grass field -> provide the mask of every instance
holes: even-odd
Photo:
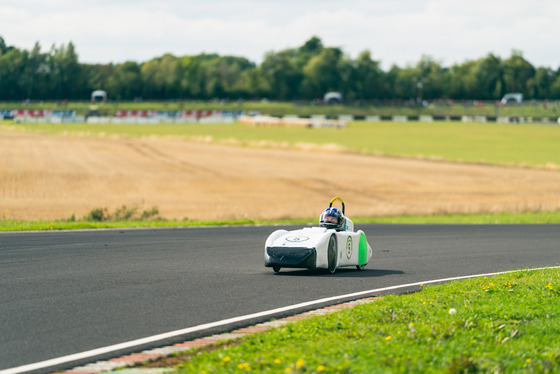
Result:
[[[246,147],[296,149],[333,153],[342,152],[361,154],[382,154],[387,156],[515,166],[550,169],[555,176],[560,168],[560,154],[557,147],[560,142],[560,126],[542,125],[485,124],[446,122],[423,123],[419,122],[396,123],[390,122],[351,122],[346,129],[254,127],[238,123],[226,125],[212,125],[194,124],[190,125],[74,124],[17,124],[10,121],[1,121],[0,127],[11,132],[37,132],[54,135],[132,138],[166,137],[195,139],[200,142],[207,142]],[[232,224],[263,223],[252,217],[240,221],[232,220],[210,222],[166,220],[123,220],[99,222],[85,220],[80,217],[73,221],[58,215],[59,220],[51,222],[14,220],[15,217],[5,217],[0,223],[0,230],[57,230],[62,229],[108,227],[161,227],[209,224]],[[532,212],[533,207],[522,213],[468,215],[376,217],[369,219],[365,217],[356,217],[364,222],[393,223],[559,223],[558,212]],[[130,204],[124,200],[121,204]]]
[[[71,124],[13,124],[7,120],[0,123],[26,131],[39,131],[54,134],[76,134],[141,136],[174,136],[196,138],[206,141],[216,141],[249,146],[268,147],[288,147],[313,148],[327,150],[345,150],[354,152],[434,159],[462,162],[538,167],[560,169],[560,153],[557,148],[560,143],[560,126],[550,125],[528,125],[440,122],[431,123],[413,122],[402,123],[384,122],[351,122],[346,129],[253,127],[237,123],[232,125],[125,125],[109,124],[105,125]]]
[[[542,270],[521,271],[490,277],[483,277],[426,287],[421,291],[410,295],[389,296],[328,315],[311,317],[282,327],[253,335],[240,342],[211,351],[194,352],[183,356],[184,363],[175,368],[177,373],[231,373],[254,372],[291,373],[545,373],[560,373],[560,311],[558,304],[560,297],[560,268]]]

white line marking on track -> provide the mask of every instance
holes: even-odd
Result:
[[[116,351],[126,349],[167,339],[187,334],[234,323],[268,316],[284,312],[342,299],[356,298],[361,296],[416,286],[460,280],[488,276],[492,276],[523,271],[539,270],[560,268],[560,266],[553,266],[530,269],[526,269],[489,273],[445,278],[392,286],[325,298],[270,310],[246,315],[232,318],[173,331],[118,344],[104,347],[34,363],[8,369],[0,370],[0,374],[17,374],[64,364],[69,362],[81,360]]]

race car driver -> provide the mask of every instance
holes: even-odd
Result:
[[[329,229],[334,229],[337,231],[345,231],[346,227],[346,218],[340,210],[336,208],[330,207],[323,211],[320,217],[320,226]]]

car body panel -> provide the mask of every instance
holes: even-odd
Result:
[[[297,230],[277,230],[268,237],[265,244],[265,266],[276,268],[294,268],[329,269],[328,250],[329,240],[333,234],[336,238],[336,268],[348,266],[366,266],[373,254],[372,248],[368,243],[365,233],[360,230],[356,232],[350,231],[338,231],[321,227],[310,227]],[[353,228],[353,224],[349,221],[349,226]]]

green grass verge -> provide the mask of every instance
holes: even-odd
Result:
[[[109,228],[113,229],[126,228],[165,228],[182,227],[205,226],[236,225],[248,225],[255,224],[255,221],[250,220],[228,221],[186,221],[168,220],[146,221],[139,220],[123,221],[68,221],[64,220],[48,221],[3,220],[0,220],[0,231],[45,231],[68,230],[91,229],[100,229]]]
[[[353,219],[354,223],[358,223],[409,224],[560,224],[560,211],[546,211],[542,212],[504,213],[463,214],[435,215],[383,217],[359,218]]]
[[[165,220],[160,218],[155,220],[127,220],[109,221],[77,220],[73,219],[50,221],[0,220],[0,231],[42,231],[88,229],[113,228],[160,228],[181,227],[214,226],[228,225],[232,226],[249,225],[299,225],[317,224],[316,219],[270,220],[253,220],[249,219],[225,221]],[[432,216],[407,216],[356,218],[352,219],[356,225],[373,223],[382,224],[560,224],[560,211],[544,212],[507,213],[491,214],[463,214]]]
[[[49,134],[87,134],[97,136],[117,135],[134,137],[155,136],[171,136],[210,140],[232,144],[257,147],[278,147],[307,148],[311,145],[318,149],[329,150],[333,144],[339,149],[351,152],[443,160],[447,161],[519,166],[560,168],[560,153],[557,146],[560,142],[560,126],[553,125],[505,124],[442,122],[425,123],[421,122],[351,122],[346,129],[306,128],[251,127],[238,123],[227,125],[205,125],[201,124],[181,125],[160,124],[156,125],[92,124],[18,124],[6,121],[0,121],[0,126],[9,131],[36,131]]]
[[[297,373],[483,373],[560,373],[560,269],[522,271],[486,278],[479,278],[426,287],[420,292],[408,295],[388,296],[373,302],[324,316],[316,316],[269,331],[252,335],[238,344],[234,344],[209,352],[200,352],[176,368],[178,373],[235,373],[250,372]]]

